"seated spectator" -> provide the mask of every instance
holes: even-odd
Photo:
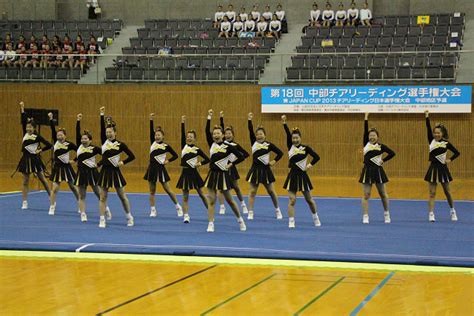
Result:
[[[40,60],[40,67],[47,69],[51,61],[51,53],[50,49],[49,42],[43,42],[41,52],[43,55]]]
[[[320,25],[321,10],[318,7],[317,3],[313,3],[313,6],[311,11],[310,12],[310,26],[314,26],[315,27]]]
[[[18,58],[17,58],[8,65],[9,66],[13,65],[17,67],[24,67],[28,60],[28,53],[25,46],[22,46],[19,51],[18,56],[19,54]],[[8,54],[8,51],[7,52]]]
[[[347,18],[347,13],[345,9],[344,11],[344,5],[341,3],[340,2],[339,8],[335,15],[336,25],[337,27],[341,27],[345,25]]]
[[[81,35],[77,35],[75,44],[74,45],[74,49],[77,53],[78,52],[80,47],[84,46],[83,40]]]
[[[74,52],[72,46],[64,46],[63,49],[63,55],[65,56],[65,60],[62,63],[62,68],[73,68],[74,64]]]
[[[232,26],[230,22],[229,21],[227,16],[224,16],[223,20],[220,25],[220,32],[218,36],[220,37],[224,37],[228,38],[232,29]]]
[[[6,47],[4,63],[3,64],[8,67],[14,66],[17,59],[17,53],[13,48],[13,44],[12,42],[8,42]],[[23,46],[25,51],[26,51],[26,47],[24,46]]]
[[[2,49],[5,51],[6,51],[9,44],[11,44],[11,45],[13,49],[14,45],[13,42],[11,38],[11,34],[9,33],[7,33],[4,40]]]
[[[257,24],[257,29],[256,27],[257,32],[256,36],[264,37],[266,34],[268,28],[268,24],[265,20],[264,16],[262,15],[260,18],[259,22]]]
[[[63,48],[62,48],[59,46],[57,46],[55,50],[54,49],[55,54],[53,59],[52,60],[49,65],[52,66],[59,67],[63,67],[64,58],[63,53]]]
[[[57,47],[62,48],[62,44],[60,40],[59,36],[55,35],[53,38],[51,45],[51,49],[55,51],[56,51]]]
[[[272,19],[269,24],[269,28],[270,34],[274,36],[279,41],[281,29],[282,27],[281,23],[276,14],[274,14]]]
[[[78,44],[76,54],[79,54],[79,56],[75,58],[74,68],[80,68],[82,73],[84,73],[85,68],[87,65],[88,58],[87,53],[87,51],[84,44],[83,43],[79,45]]]
[[[359,15],[359,11],[356,7],[356,3],[352,1],[351,6],[347,11],[347,16],[349,21],[349,25],[354,26],[358,23]]]
[[[72,47],[72,43],[68,35],[65,35],[64,37],[62,46],[63,52],[65,51],[67,52],[69,47],[73,48]]]
[[[281,4],[278,4],[275,13],[276,14],[278,19],[281,23],[281,28],[282,28],[281,32],[283,33],[287,33],[288,31],[287,21],[285,12],[283,9]]]
[[[326,4],[326,8],[323,12],[322,15],[323,26],[326,27],[330,27],[335,17],[335,14],[330,3],[328,3]]]
[[[220,27],[220,23],[225,15],[222,5],[219,5],[216,12],[215,12],[213,25],[215,29]]]
[[[25,38],[22,34],[21,36],[20,34],[18,42],[16,45],[16,51],[19,53],[22,47],[25,47],[25,49],[27,45],[25,39]]]
[[[29,54],[31,54],[28,60],[25,64],[25,67],[31,67],[35,68],[39,67],[40,63],[40,60],[38,48],[35,43],[33,45],[30,51],[29,50]]]
[[[43,49],[44,51],[45,45],[48,45],[49,47],[49,40],[46,34],[42,36],[41,46],[40,46],[42,51]]]
[[[273,12],[272,14],[271,9],[269,5],[268,4],[265,8],[265,10],[262,14],[262,17],[266,18],[265,19],[266,22],[271,21],[271,20],[273,16]]]
[[[246,21],[245,20],[244,27],[244,31],[249,32],[254,32],[255,30],[256,24],[255,22],[252,14],[251,13]]]
[[[246,8],[244,7],[242,7],[240,12],[239,15],[242,22],[244,22],[248,20],[248,14],[246,12]]]
[[[92,55],[96,54],[100,54],[100,50],[95,37],[93,36],[91,36],[89,41],[88,48],[87,47],[88,54]]]
[[[244,27],[244,23],[241,20],[241,19],[240,15],[236,17],[236,21],[233,23],[232,28],[232,35],[238,37],[240,33],[241,32],[242,32]]]
[[[32,50],[32,49],[34,45],[38,47],[37,40],[35,36],[33,34],[30,38],[30,40],[29,44],[27,48],[29,49],[27,50]]]
[[[225,14],[227,17],[229,22],[232,23],[235,21],[236,17],[236,13],[233,8],[233,5],[231,4],[228,5],[228,10]]]
[[[260,13],[258,9],[258,5],[256,3],[253,7],[251,14],[253,17],[253,19],[257,24],[259,20],[260,21],[261,14]]]
[[[362,25],[370,26],[371,25],[372,15],[367,3],[364,3],[363,10],[362,8],[359,13],[360,19],[360,23],[361,21]]]

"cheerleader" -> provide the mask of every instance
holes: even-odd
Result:
[[[265,10],[262,14],[262,16],[266,21],[270,21],[272,19],[273,15],[273,14],[269,5],[268,4],[265,8]]]
[[[371,11],[368,7],[368,3],[367,2],[363,4],[363,9],[361,9],[359,13],[360,17],[360,22],[361,20],[362,25],[369,26],[371,25],[372,15]]]
[[[89,131],[85,130],[81,132],[81,126],[82,114],[78,114],[76,124],[76,144],[82,144],[78,147],[76,156],[77,168],[77,176],[74,184],[78,187],[79,195],[79,209],[81,216],[81,222],[87,222],[86,205],[86,200],[87,186],[90,186],[100,202],[100,188],[98,185],[98,180],[99,174],[97,169],[96,156],[101,154],[101,148],[96,146],[92,145],[92,135]],[[111,221],[112,215],[108,206],[106,208],[106,218]]]
[[[277,16],[278,15],[274,14],[272,19],[269,24],[269,30],[272,35],[279,41],[281,29],[281,21],[279,21]]]
[[[241,7],[241,10],[239,14],[241,21],[244,22],[248,20],[249,18],[247,12],[246,14],[246,9],[245,7]]]
[[[257,29],[256,27],[257,32],[256,36],[259,37],[265,37],[267,31],[268,25],[268,23],[266,22],[264,17],[262,16],[257,24]]]
[[[364,166],[359,181],[362,185],[364,195],[362,200],[363,218],[363,224],[369,224],[368,203],[371,195],[372,185],[375,184],[383,204],[384,212],[384,222],[388,224],[391,222],[389,209],[389,198],[386,192],[386,188],[385,184],[389,181],[383,168],[382,165],[394,157],[395,155],[394,151],[387,147],[386,145],[379,143],[379,132],[374,128],[369,129],[369,125],[368,121],[369,113],[365,113],[363,143],[364,147],[363,151],[364,155]],[[386,157],[382,157],[383,153],[387,153]]]
[[[232,26],[230,22],[228,21],[228,17],[226,16],[224,16],[223,20],[220,24],[220,32],[218,36],[219,37],[224,37],[228,38],[229,36],[229,34],[232,30]]]
[[[214,19],[214,28],[219,28],[220,26],[221,21],[222,21],[225,14],[223,11],[223,9],[222,5],[219,5],[217,11],[215,12]]]
[[[254,15],[250,14],[248,19],[245,21],[244,26],[244,31],[247,32],[253,32],[255,30],[255,26],[256,26],[254,19],[253,21],[253,16]]]
[[[202,190],[204,183],[199,173],[198,168],[203,165],[209,163],[209,159],[201,149],[195,145],[196,139],[196,133],[193,129],[186,132],[185,125],[186,117],[182,115],[181,130],[181,162],[182,172],[176,187],[182,190],[183,194],[183,213],[184,211],[183,223],[190,223],[190,217],[188,213],[189,207],[189,191],[195,189],[207,210],[209,206],[207,199]],[[200,162],[197,157],[202,157]]]
[[[445,126],[439,123],[432,129],[431,127],[428,110],[425,113],[427,133],[429,148],[429,157],[430,165],[424,179],[429,183],[429,222],[435,222],[435,217],[434,210],[437,184],[440,183],[443,189],[450,208],[451,221],[457,221],[457,215],[454,207],[454,203],[451,195],[449,183],[453,180],[447,165],[449,164],[461,154],[448,140],[448,132]],[[447,158],[447,152],[449,150],[454,154],[449,158]]]
[[[224,131],[225,143],[234,147],[240,152],[244,160],[249,157],[249,153],[244,149],[239,144],[234,141],[234,130],[232,126],[225,127],[224,120],[224,113],[222,110],[220,113],[220,123],[221,127]],[[232,179],[233,185],[234,190],[241,204],[243,214],[248,214],[248,210],[238,183],[240,176],[236,167],[234,165],[229,169],[229,173]],[[225,208],[224,199],[223,195],[219,193],[218,196],[220,203],[220,209],[219,214],[225,214]],[[231,162],[235,161],[236,157],[231,153],[229,160]]]
[[[253,7],[252,12],[251,10],[252,19],[256,22],[258,22],[260,19],[261,15],[259,9],[258,11],[258,6],[256,3]]]
[[[237,16],[236,21],[233,23],[232,28],[233,33],[232,36],[237,37],[239,37],[239,35],[243,30],[244,24],[241,20],[241,17],[239,16]]]
[[[236,12],[235,12],[232,4],[229,4],[228,6],[228,10],[229,11],[225,12],[225,16],[228,18],[229,22],[233,23],[235,21],[236,17]]]
[[[166,169],[165,165],[177,159],[178,155],[170,145],[163,142],[164,138],[164,132],[159,125],[155,130],[154,125],[154,113],[150,113],[150,141],[151,145],[150,150],[149,166],[143,178],[148,181],[150,192],[149,200],[150,204],[150,217],[156,217],[157,213],[155,205],[156,183],[159,182],[174,204],[179,217],[183,216],[182,208],[177,199],[175,194],[171,189],[169,185],[170,177]],[[168,160],[167,158],[168,152],[171,156]]]
[[[335,14],[330,3],[328,2],[326,5],[326,9],[323,11],[322,16],[323,26],[326,27],[330,27],[335,17]]]
[[[46,178],[44,174],[45,166],[40,157],[41,152],[51,149],[52,145],[36,132],[36,124],[32,118],[27,118],[24,107],[24,103],[23,100],[20,104],[21,114],[22,130],[24,135],[22,142],[22,156],[17,166],[16,170],[22,173],[23,177],[22,192],[22,210],[27,210],[28,206],[27,195],[28,195],[30,174],[34,173],[39,179],[48,195],[49,197],[51,194],[50,189]],[[41,144],[45,145],[41,148]]]
[[[261,183],[264,186],[272,200],[275,209],[276,219],[282,219],[283,217],[279,207],[278,198],[273,185],[275,179],[271,167],[275,165],[277,161],[281,159],[283,155],[282,151],[276,146],[266,140],[266,134],[264,128],[260,126],[254,131],[253,124],[252,125],[253,113],[248,113],[248,126],[250,137],[250,142],[252,150],[253,163],[247,175],[246,179],[250,184],[248,219],[253,221],[254,215],[254,203],[258,188]],[[270,153],[272,152],[276,154],[274,159],[270,161]]]
[[[336,22],[336,26],[341,27],[344,25],[347,19],[347,13],[345,9],[344,11],[344,5],[341,3],[340,3],[338,12],[337,10],[335,16]]]
[[[53,142],[54,143],[53,148],[54,153],[53,156],[53,165],[50,177],[52,183],[52,190],[50,200],[50,206],[48,215],[55,215],[56,201],[56,197],[59,190],[61,182],[67,182],[70,189],[73,193],[77,200],[79,200],[79,195],[77,187],[74,184],[76,180],[76,175],[70,163],[70,152],[77,150],[77,146],[66,139],[66,131],[64,128],[60,128],[56,131],[53,118],[53,114],[50,112],[48,116],[50,124]]]
[[[321,11],[318,7],[317,3],[313,3],[312,9],[310,12],[310,26],[319,26],[319,23],[321,15]]]
[[[289,228],[295,228],[295,210],[296,196],[298,192],[302,192],[312,214],[313,220],[315,226],[321,226],[317,211],[317,206],[311,195],[311,191],[313,188],[311,181],[307,173],[320,159],[319,155],[310,147],[301,144],[301,133],[298,128],[294,128],[291,132],[287,125],[287,116],[283,114],[282,119],[283,126],[286,133],[287,144],[289,159],[289,166],[290,170],[283,187],[288,190],[289,200],[288,208],[289,224],[288,223]],[[312,157],[311,163],[307,163],[308,156]]]
[[[100,107],[100,114],[101,135],[102,147],[102,159],[101,163],[102,167],[99,174],[98,185],[101,187],[99,209],[100,207],[100,217],[99,228],[106,228],[106,221],[105,217],[106,211],[108,192],[110,188],[115,188],[115,189],[125,211],[127,220],[127,226],[134,226],[134,219],[130,210],[130,204],[124,190],[126,182],[120,170],[120,167],[134,160],[135,156],[125,143],[121,142],[116,139],[116,127],[114,122],[109,121],[106,126],[105,117],[105,107]],[[127,156],[126,160],[121,160],[120,155],[124,152]]]
[[[243,157],[239,151],[234,147],[225,143],[223,131],[220,126],[215,126],[211,132],[211,122],[213,111],[209,109],[206,126],[206,136],[208,144],[210,148],[210,168],[205,184],[208,190],[208,200],[209,204],[208,211],[208,218],[209,222],[207,232],[214,232],[214,210],[217,191],[221,192],[237,218],[241,231],[245,231],[246,227],[245,223],[235,202],[229,190],[233,189],[233,182],[229,172],[232,167],[243,161]],[[236,158],[232,163],[230,160],[232,153]]]
[[[351,6],[347,11],[347,16],[349,20],[349,25],[354,26],[355,26],[358,20],[359,16],[359,11],[356,7],[356,3],[352,1]]]

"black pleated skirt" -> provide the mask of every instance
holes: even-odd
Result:
[[[240,178],[240,176],[237,169],[235,165],[231,165],[233,166],[228,170],[230,177],[234,180],[239,180]]]
[[[214,170],[210,170],[207,176],[205,181],[205,185],[208,189],[226,191],[224,190],[229,190],[233,189],[233,182],[231,176],[230,176],[228,171]]]
[[[260,166],[262,165],[257,165],[253,164],[247,175],[246,180],[246,181],[255,185],[262,184],[269,184],[275,182],[275,178],[270,166],[266,165]]]
[[[204,182],[199,173],[197,169],[193,168],[188,168],[184,167],[186,168],[182,168],[182,172],[176,186],[179,189],[185,190],[189,191],[189,190],[202,188],[204,186]]]
[[[51,182],[58,182],[56,183],[65,182],[73,182],[73,184],[76,180],[76,174],[72,167],[69,163],[65,164],[65,163],[54,162],[50,177]]]
[[[34,173],[43,172],[46,168],[39,155],[31,155],[23,154],[18,164],[17,169],[20,172],[25,174],[29,174]]]
[[[453,179],[451,175],[447,165],[446,164],[436,163],[431,163],[425,176],[424,180],[431,183],[447,183],[453,181]]]
[[[298,192],[311,191],[313,188],[311,181],[307,173],[307,172],[298,169],[291,169],[284,183],[283,187],[287,190],[291,192]]]
[[[110,166],[103,166],[100,171],[99,175],[98,184],[100,187],[107,188],[121,188],[125,186],[127,184],[119,168],[114,167]]]
[[[77,186],[84,186],[86,187],[90,185],[91,187],[98,185],[99,173],[97,169],[98,168],[80,167],[78,169],[76,180],[74,184]]]
[[[368,184],[385,183],[389,182],[388,178],[383,168],[384,167],[378,166],[368,165],[364,165],[360,177],[359,182],[363,184]]]
[[[146,172],[144,176],[144,179],[150,182],[154,183],[158,182],[163,183],[170,181],[170,177],[164,165],[155,163],[150,163]]]

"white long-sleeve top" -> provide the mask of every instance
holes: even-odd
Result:
[[[225,14],[223,11],[217,11],[219,12],[215,12],[214,19],[215,22],[221,21],[223,18]]]
[[[269,24],[271,32],[272,31],[277,31],[277,32],[281,30],[281,22],[278,20],[271,20]]]
[[[227,21],[223,21],[222,23],[221,21],[221,25],[220,28],[221,32],[227,32],[231,31],[232,27],[231,23]]]
[[[278,20],[282,21],[285,17],[285,11],[283,10],[279,11],[276,11],[275,14],[277,15],[278,19]]]
[[[248,14],[246,13],[240,13],[239,15],[241,19],[242,22],[246,22],[244,21],[248,20]]]
[[[247,20],[246,22],[245,20],[244,26],[244,30],[248,32],[254,31],[255,29],[255,21],[251,20]]]
[[[261,22],[257,23],[257,29],[259,32],[263,32],[267,30],[268,24],[268,23],[264,21],[265,22]]]
[[[260,12],[258,11],[252,11],[251,13],[254,20],[255,21],[259,21],[261,16]]]
[[[231,22],[235,20],[236,16],[236,12],[234,11],[227,11],[225,14]]]
[[[266,20],[271,20],[273,15],[273,13],[269,11],[265,11],[267,12],[263,12],[262,15]]]
[[[337,21],[338,20],[346,20],[347,18],[347,12],[344,10],[337,10],[335,16]]]
[[[237,21],[233,23],[233,32],[239,32],[243,30],[243,27],[244,23],[240,21]]]
[[[321,10],[317,9],[319,10],[311,10],[310,13],[310,17],[311,21],[318,21],[321,15]]]
[[[348,18],[353,19],[357,19],[359,16],[359,10],[357,8],[353,9],[351,9],[351,8],[347,10],[347,14]]]
[[[333,10],[324,10],[322,14],[322,19],[325,20],[334,20],[334,17],[335,15]]]
[[[372,14],[370,10],[371,9],[361,9],[360,12],[360,19],[363,20],[368,20],[372,19]]]

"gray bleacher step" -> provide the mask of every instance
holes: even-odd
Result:
[[[457,73],[457,83],[472,83],[474,80],[474,53],[461,53]],[[474,19],[466,20],[464,35],[463,44],[463,50],[468,51],[474,51]]]

